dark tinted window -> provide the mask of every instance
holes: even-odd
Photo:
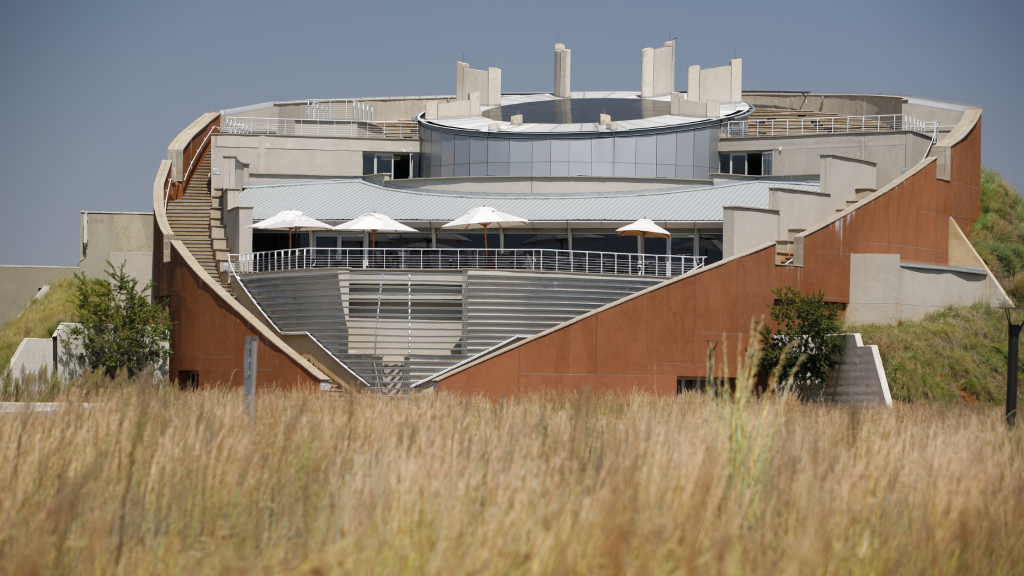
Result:
[[[723,234],[719,233],[706,233],[700,232],[700,242],[699,247],[701,256],[707,256],[705,264],[709,264],[722,260]]]

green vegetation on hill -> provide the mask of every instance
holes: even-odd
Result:
[[[864,343],[878,345],[893,399],[904,401],[926,400],[947,403],[1002,403],[1005,399],[1005,382],[1007,350],[1007,329],[1004,312],[982,304],[966,307],[951,306],[917,321],[904,321],[897,326],[887,325],[849,326],[849,331],[862,333]],[[1024,381],[1024,369],[1019,374]]]
[[[971,231],[970,239],[975,248],[1011,297],[1018,303],[1024,302],[1024,200],[1013,186],[1002,178],[999,173],[988,168],[982,168],[981,181],[981,204],[979,216]]]
[[[40,298],[32,300],[28,307],[17,317],[10,321],[0,329],[0,373],[6,371],[12,357],[24,338],[43,338],[50,337],[61,322],[76,322],[75,307],[72,297],[74,293],[74,281],[66,277],[49,282],[50,290]]]

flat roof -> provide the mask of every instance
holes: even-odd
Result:
[[[500,134],[559,134],[609,132],[604,126],[598,124],[600,113],[608,113],[617,126],[615,133],[673,128],[698,127],[744,116],[753,111],[753,107],[743,102],[721,104],[721,116],[714,118],[702,118],[670,115],[670,95],[642,99],[637,92],[614,91],[610,92],[573,92],[570,99],[558,98],[550,94],[537,94],[502,96],[499,106],[481,107],[481,115],[450,118],[417,118],[421,124],[446,131],[495,133],[490,130],[491,124],[498,124]],[[511,124],[511,116],[520,113],[524,115],[524,124]]]

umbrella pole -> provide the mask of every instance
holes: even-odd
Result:
[[[292,238],[293,230],[291,229],[289,229],[289,250],[293,249],[292,248]]]
[[[375,249],[375,238],[376,230],[372,231],[372,248]]]
[[[485,242],[485,250],[489,249],[488,248],[487,235],[487,224],[483,225]]]

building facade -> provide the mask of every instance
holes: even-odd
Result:
[[[905,96],[742,91],[742,61],[711,69],[689,68],[686,93],[675,90],[675,45],[642,51],[639,92],[571,92],[568,49],[556,47],[555,89],[550,94],[504,94],[499,69],[477,70],[458,62],[455,95],[274,102],[205,114],[174,139],[154,181],[154,294],[168,300],[174,322],[172,377],[202,385],[239,382],[244,336],[260,338],[259,381],[266,384],[387,391],[434,389],[499,396],[542,389],[644,389],[673,394],[679,382],[705,375],[708,340],[725,340],[729,360],[716,363],[725,374],[778,286],[822,291],[856,322],[897,322],[954,303],[1009,301],[966,239],[980,206],[980,108]],[[369,234],[334,231],[254,231],[250,226],[290,208],[333,226],[373,211],[389,215],[416,232]],[[452,231],[443,225],[482,204],[529,220],[516,228]],[[650,218],[671,234],[667,240],[618,236],[615,230],[639,218]]]

